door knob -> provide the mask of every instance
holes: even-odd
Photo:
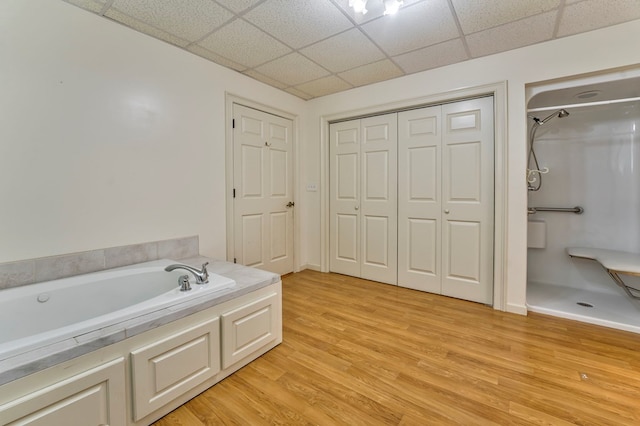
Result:
[[[356,211],[359,210],[359,206],[355,206],[355,209]]]
[[[287,205],[286,203],[286,207],[292,207],[296,204],[295,203],[290,201]]]
[[[444,212],[445,214],[449,214],[450,212],[450,210],[449,209],[445,209]]]

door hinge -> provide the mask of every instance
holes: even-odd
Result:
[[[234,256],[233,262],[236,263],[237,263],[237,260]]]
[[[235,128],[235,119],[232,119],[232,128]]]
[[[234,187],[233,189],[233,198],[237,197],[236,196],[236,191]]]

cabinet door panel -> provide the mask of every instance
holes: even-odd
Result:
[[[216,374],[220,371],[220,323],[218,317],[172,335],[160,341],[136,350],[131,353],[132,372],[134,387],[133,391],[134,411],[135,421],[139,420]]]
[[[222,364],[225,369],[246,357],[252,353],[279,338],[280,334],[278,316],[280,309],[280,298],[274,293],[242,307],[222,314]]]
[[[8,403],[0,406],[0,424],[9,425],[49,426],[53,425],[78,426],[108,424],[114,426],[122,426],[126,424],[125,386],[125,378],[124,359],[120,358],[74,376]]]

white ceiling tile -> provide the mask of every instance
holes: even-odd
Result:
[[[276,40],[272,37],[252,25],[241,19],[236,19],[213,33],[198,43],[203,47],[235,62],[243,64],[250,68],[264,63],[291,52],[291,49]]]
[[[553,10],[559,7],[561,0],[485,0],[481,1],[475,0],[452,0],[453,4],[464,34],[469,34],[483,30],[499,26],[506,23]]]
[[[239,13],[244,11],[250,7],[260,2],[262,0],[215,0],[220,4],[226,7],[236,13]]]
[[[257,71],[269,77],[288,85],[293,86],[325,76],[330,73],[326,70],[298,53],[292,53],[256,68]]]
[[[314,97],[319,97],[346,90],[352,87],[343,80],[335,76],[329,76],[295,86],[295,88],[311,95]]]
[[[63,0],[69,3],[78,6],[86,10],[91,11],[95,13],[100,13],[105,4],[105,0]]]
[[[256,25],[279,40],[297,49],[313,43],[343,31],[353,26],[347,17],[332,3],[328,0],[268,0],[246,14],[244,18]]]
[[[305,100],[308,100],[313,98],[314,97],[297,89],[292,87],[289,88],[285,89],[285,91],[293,95]]]
[[[343,72],[337,75],[354,86],[362,86],[398,77],[405,74],[391,61],[385,58],[384,60],[369,64]]]
[[[461,39],[455,39],[397,56],[391,58],[407,73],[413,73],[435,68],[463,61],[469,59],[463,43]]]
[[[588,31],[640,18],[640,0],[587,0],[578,4],[565,6],[557,34],[560,37]]]
[[[200,46],[194,44],[187,47],[187,50],[197,55],[210,60],[216,63],[225,67],[230,68],[237,71],[243,71],[247,69],[247,67],[241,64],[236,63],[215,53],[208,50]]]
[[[479,57],[509,50],[549,40],[553,37],[557,12],[553,11],[514,22],[470,35],[466,37],[467,44],[470,50],[472,57]]]
[[[316,62],[321,64],[333,72],[339,72],[369,63],[377,61],[385,57],[381,50],[357,29],[355,28],[310,46],[300,51],[303,54]]]
[[[147,24],[183,39],[195,41],[232,18],[233,14],[211,0],[143,0],[139,1],[121,0],[115,0],[112,6],[121,12]]]
[[[446,0],[429,0],[424,2],[402,7],[397,14],[383,17],[365,24],[361,27],[388,55],[396,55],[454,38],[460,35]]]
[[[165,41],[180,47],[184,47],[188,45],[190,41],[182,39],[166,32],[149,25],[122,13],[114,8],[110,8],[105,14],[105,16],[113,20],[121,23],[131,28],[151,36]]]
[[[244,74],[264,83],[277,88],[282,89],[286,88],[288,86],[283,83],[270,78],[254,70],[246,70]]]

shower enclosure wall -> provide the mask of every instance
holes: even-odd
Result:
[[[616,103],[592,102],[580,105],[568,103],[554,106],[568,110],[570,115],[561,119],[556,118],[537,128],[534,147],[541,169],[548,168],[549,172],[542,175],[542,185],[539,191],[529,191],[528,207],[581,207],[585,210],[580,214],[569,212],[536,212],[529,215],[529,245],[528,258],[527,302],[529,310],[570,318],[640,333],[640,300],[634,300],[618,287],[598,262],[569,257],[566,251],[567,247],[587,247],[640,253],[640,99]],[[625,282],[640,289],[640,277],[621,275]],[[554,111],[545,109],[533,112],[529,115],[544,117]],[[530,128],[535,125],[534,119],[528,118]],[[634,79],[636,86],[640,88],[640,80]],[[605,90],[594,90],[590,86],[591,91],[600,93]]]

